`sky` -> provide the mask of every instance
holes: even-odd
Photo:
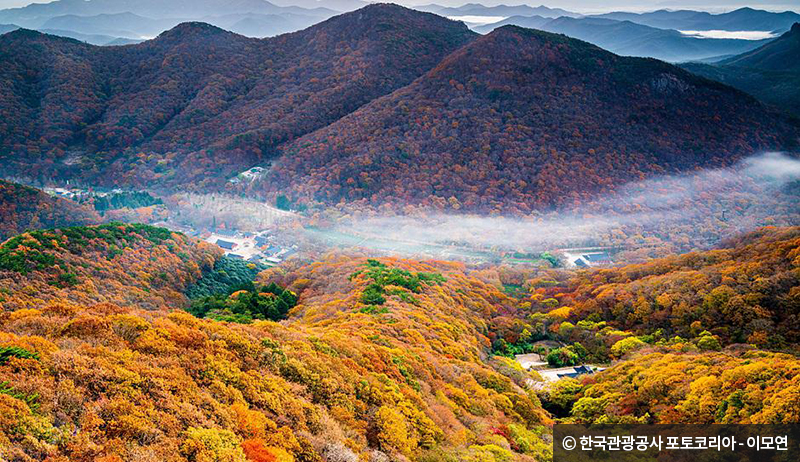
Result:
[[[663,8],[685,8],[717,12],[727,11],[740,7],[745,6],[774,11],[780,11],[789,10],[800,11],[800,0],[528,0],[394,0],[383,0],[410,6],[433,3],[450,6],[459,6],[466,3],[481,3],[485,5],[507,4],[511,5],[520,4],[529,4],[535,6],[542,4],[551,7],[557,7],[583,13],[598,12],[613,10],[644,11],[650,11]],[[24,6],[35,2],[31,0],[0,0],[0,9]],[[47,3],[52,0],[35,0],[36,3]],[[273,3],[291,3],[291,0],[284,0]],[[323,0],[319,3],[325,4]]]

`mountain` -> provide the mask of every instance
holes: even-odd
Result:
[[[490,326],[523,316],[511,298],[456,264],[388,259],[340,258],[293,268],[289,273],[265,272],[258,276],[252,295],[265,305],[274,299],[271,289],[294,303],[286,318],[279,323],[261,318],[242,323],[192,315],[185,293],[191,284],[213,276],[221,259],[219,250],[168,230],[138,225],[113,224],[26,233],[0,245],[0,378],[0,444],[17,460],[51,459],[86,460],[102,457],[112,460],[134,460],[144,453],[155,460],[200,461],[445,460],[527,462],[548,458],[551,419],[525,385],[536,378],[507,358],[489,357]],[[220,312],[241,306],[249,290],[227,290],[219,296]],[[53,439],[69,439],[70,445],[46,444]],[[380,300],[368,299],[376,291],[383,293]],[[503,428],[501,435],[486,428]]]
[[[560,384],[571,389],[558,406],[555,399],[543,398],[545,408],[580,422],[696,423],[701,424],[746,422],[754,424],[774,424],[796,422],[800,417],[792,408],[800,377],[796,353],[800,339],[800,319],[798,257],[800,253],[800,228],[765,228],[731,240],[717,249],[667,257],[642,264],[580,273],[564,287],[559,303],[564,307],[545,328],[563,333],[562,343],[582,346],[585,351],[607,351],[621,360],[613,367],[583,383]],[[671,385],[642,388],[643,383]],[[637,336],[608,333],[635,332]],[[753,407],[741,404],[746,402],[759,403]],[[759,370],[757,374],[742,373],[748,370]]]
[[[498,331],[494,349],[508,355],[541,350],[541,339],[558,340],[562,346],[545,355],[549,363],[612,362],[606,370],[589,376],[562,380],[538,393],[544,409],[572,423],[704,424],[725,423],[776,424],[800,421],[794,398],[800,390],[800,362],[797,357],[800,339],[800,318],[798,258],[800,254],[800,227],[778,228],[769,227],[732,239],[716,249],[666,257],[640,264],[582,271],[562,280],[554,272],[523,282],[531,293],[519,301],[534,308],[526,323]],[[550,296],[550,308],[536,309]]]
[[[753,51],[723,60],[713,65],[687,64],[683,66],[692,72],[733,86],[751,94],[765,102],[789,111],[800,117],[800,45],[800,23],[796,23],[790,30],[777,39]]]
[[[68,29],[56,29],[44,28],[39,31],[48,34],[67,38],[71,38],[76,40],[94,45],[102,46],[111,45],[120,45],[138,43],[139,40],[99,34],[83,33]],[[20,27],[12,24],[0,24],[0,35],[20,29]]]
[[[5,309],[16,311],[34,303],[49,305],[64,303],[80,303],[90,305],[109,303],[149,310],[163,310],[169,306],[184,307],[189,304],[184,292],[207,271],[209,271],[222,252],[216,247],[161,228],[138,224],[109,223],[96,226],[80,226],[30,231],[13,237],[0,245],[0,286],[6,296],[2,302]]]
[[[555,18],[564,16],[569,17],[577,17],[581,15],[558,8],[549,8],[545,6],[534,7],[526,5],[506,6],[508,5],[488,6],[474,3],[470,3],[459,7],[445,7],[434,4],[416,7],[415,8],[421,11],[432,12],[444,16],[540,16],[544,17]]]
[[[317,9],[322,8],[331,9],[340,12],[348,12],[363,8],[369,4],[368,2],[360,0],[274,0],[273,3],[280,6],[296,6],[309,9]]]
[[[235,33],[251,37],[270,37],[307,28],[321,21],[319,17],[293,14],[268,15],[250,14],[239,14],[205,18],[205,22],[212,24]]]
[[[97,34],[86,34],[70,30],[52,29],[42,28],[40,32],[60,37],[69,38],[93,45],[101,46],[140,43],[141,40],[119,37]]]
[[[566,403],[566,416],[574,423],[589,423],[686,424],[727,424],[738,423],[776,425],[798,422],[798,415],[791,406],[800,390],[797,359],[794,355],[753,349],[745,345],[720,351],[699,348],[690,342],[676,341],[670,344],[652,347],[648,345],[641,351],[632,353],[616,366],[596,376],[584,385],[577,381],[559,384],[564,388],[572,387],[565,396],[554,393],[552,403],[543,403],[548,407]],[[701,345],[713,344],[713,340]]]
[[[68,30],[84,34],[109,35],[138,39],[145,37],[154,37],[163,31],[177,25],[181,21],[172,19],[160,20],[143,17],[130,12],[114,14],[103,14],[92,16],[67,15],[57,16],[47,20],[38,30],[55,29]]]
[[[533,29],[541,29],[544,25],[553,20],[553,18],[549,17],[537,16],[539,15],[529,16],[515,15],[502,20],[495,23],[479,26],[473,28],[477,33],[486,34],[496,29],[504,26],[511,25]]]
[[[63,31],[54,35],[79,38],[78,34],[113,35],[133,39],[152,38],[184,21],[180,19],[168,19],[156,20],[129,13],[89,16],[64,15],[48,19],[38,30],[49,34],[53,30]],[[240,13],[218,16],[203,16],[202,21],[239,34],[251,37],[266,37],[301,30],[328,18],[328,15],[321,16],[316,14],[311,15],[291,13],[271,14]],[[94,44],[106,44],[88,40],[81,40]]]
[[[19,27],[15,25],[11,24],[0,24],[0,35],[19,29]]]
[[[0,242],[29,229],[51,228],[78,225],[96,224],[100,222],[100,218],[95,211],[91,209],[65,199],[52,197],[41,191],[34,188],[0,180]]]
[[[250,39],[201,23],[185,23],[150,41],[133,46],[100,48],[25,30],[0,36],[0,79],[15,83],[0,90],[0,157],[10,174],[36,175],[35,181],[78,178],[109,186],[247,191],[270,199],[284,192],[303,202],[414,203],[438,207],[519,212],[580,200],[634,178],[692,168],[727,165],[760,149],[794,148],[796,130],[741,93],[652,60],[621,58],[586,43],[551,34],[507,26],[479,39],[461,23],[392,5],[375,5],[325,21],[303,31],[263,40]],[[269,183],[233,184],[226,180],[255,165],[269,167]],[[492,184],[482,198],[476,190]],[[448,161],[458,168],[441,169]]]
[[[535,272],[519,299],[504,294],[493,280],[511,269],[467,269],[463,264],[332,254],[321,262],[289,264],[259,273],[252,282],[217,289],[208,282],[226,280],[241,268],[224,258],[218,248],[159,227],[115,224],[27,232],[0,244],[0,417],[0,444],[16,460],[135,460],[145,453],[153,460],[196,461],[408,461],[527,462],[551,459],[552,426],[555,422],[606,423],[797,423],[798,357],[774,350],[797,347],[797,260],[800,249],[800,228],[765,228],[716,250],[666,258],[639,265],[566,274],[552,269]],[[510,351],[542,352],[549,363],[602,361],[604,370],[582,377],[545,382],[539,372],[524,370]],[[288,309],[278,321],[265,318],[258,309],[283,302]],[[751,329],[746,344],[729,344],[732,325]],[[195,286],[221,292],[189,300]],[[652,323],[646,334],[619,327]],[[781,335],[763,335],[780,320]]]
[[[198,23],[183,24],[146,43],[124,47],[98,48],[29,31],[17,31],[0,37],[0,74],[16,84],[1,90],[0,157],[27,173],[32,162],[41,165],[38,174],[44,178],[62,174],[89,176],[101,181],[143,184],[185,182],[223,182],[233,171],[274,157],[277,145],[325,126],[374,99],[406,85],[476,36],[461,23],[391,5],[375,5],[331,19],[303,31],[266,40],[251,39]],[[213,167],[218,172],[210,178],[205,169]]]
[[[533,209],[576,202],[635,178],[699,167],[721,166],[768,147],[797,146],[797,127],[787,125],[748,95],[696,76],[674,66],[650,59],[620,57],[585,42],[535,30],[506,26],[482,37],[447,57],[441,64],[405,88],[377,100],[334,123],[282,148],[283,156],[262,183],[253,186],[292,195],[299,200],[332,203],[346,202],[371,206],[411,204],[486,212],[529,212]]]
[[[592,274],[582,274],[573,280],[569,297],[573,302],[572,321],[590,317],[599,318],[620,329],[649,335],[661,328],[663,335],[690,338],[703,330],[709,330],[724,345],[741,343],[756,344],[761,347],[783,348],[788,345],[800,346],[800,307],[797,303],[800,275],[797,271],[800,252],[800,228],[766,228],[729,240],[714,250],[669,257]],[[762,284],[754,287],[752,280],[761,280]],[[602,291],[603,297],[595,296]],[[687,307],[698,308],[687,311]]]
[[[761,47],[754,51],[721,61],[719,65],[738,67],[752,68],[773,71],[785,71],[800,72],[800,61],[796,58],[800,57],[800,22],[794,24],[788,32],[784,34],[778,39]]]
[[[735,31],[751,31],[782,32],[787,30],[796,22],[800,21],[800,14],[789,11],[777,13],[749,8],[741,8],[731,12],[719,14],[714,14],[689,10],[662,10],[646,13],[615,12],[593,16],[593,17],[635,22],[636,23],[658,28],[666,29],[704,31],[712,30]]]
[[[486,33],[504,25],[515,25],[559,33],[572,37],[587,41],[617,54],[628,56],[650,57],[672,62],[699,60],[745,52],[759,47],[770,41],[768,40],[711,39],[688,36],[674,30],[665,30],[647,26],[628,21],[620,21],[602,18],[573,18],[563,17],[551,20],[535,16],[531,18],[512,17],[497,23],[475,28],[477,32]]]
[[[311,8],[303,8],[295,6],[278,6],[262,0],[240,0],[236,2],[224,2],[217,0],[203,0],[198,2],[182,0],[123,2],[119,0],[93,0],[87,1],[60,0],[46,4],[33,4],[23,8],[0,10],[0,19],[12,22],[16,21],[24,27],[44,32],[59,31],[58,35],[79,39],[94,44],[106,44],[101,38],[91,38],[86,41],[86,36],[103,36],[122,37],[137,40],[154,37],[182,22],[201,21],[234,31],[247,31],[258,37],[270,36],[302,29],[336,15],[336,11],[318,6]]]
[[[20,8],[0,10],[0,22],[12,22],[28,28],[38,28],[46,21],[53,18],[66,15],[89,17],[104,15],[132,14],[149,18],[195,20],[210,16],[219,16],[244,13],[267,14],[275,14],[290,13],[323,16],[335,14],[335,11],[323,8],[307,9],[293,6],[281,7],[264,0],[239,0],[233,1],[211,0],[142,0],[134,2],[123,0],[58,0],[48,3],[36,3]]]

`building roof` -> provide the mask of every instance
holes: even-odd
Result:
[[[597,252],[595,253],[588,253],[583,255],[582,258],[591,263],[607,261],[611,260],[610,256],[605,252]]]
[[[593,373],[593,371],[590,366],[583,365],[575,367],[575,371],[580,374],[589,374]]]
[[[559,378],[576,378],[581,375],[591,374],[595,373],[591,368],[591,367],[584,365],[574,367],[574,372],[570,372],[562,373],[557,374]]]
[[[228,250],[233,250],[237,245],[236,243],[219,239],[216,241],[216,245],[217,245],[222,248]]]
[[[584,258],[579,258],[575,260],[574,264],[579,267],[582,268],[587,268],[589,265],[582,259]]]

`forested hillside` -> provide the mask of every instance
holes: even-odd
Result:
[[[284,157],[260,187],[289,188],[298,199],[327,202],[348,201],[374,206],[413,203],[460,210],[528,212],[535,208],[574,203],[632,179],[686,169],[725,165],[768,146],[796,146],[798,128],[784,124],[750,96],[655,60],[619,57],[589,44],[562,36],[508,25],[485,36],[447,57],[440,65],[410,85],[372,103],[328,127],[300,139],[284,149]]]
[[[22,172],[31,172],[24,167],[37,163],[37,176],[68,175],[89,177],[108,184],[148,184],[151,179],[167,185],[177,182],[224,183],[234,168],[244,168],[275,156],[275,146],[331,123],[368,102],[405,85],[475,36],[461,23],[391,5],[375,5],[354,13],[342,15],[300,32],[263,40],[250,39],[201,23],[184,23],[152,40],[135,46],[103,48],[23,30],[0,36],[0,80],[10,82],[0,88],[0,158]],[[213,167],[215,175],[205,174]]]
[[[278,461],[385,460],[533,461],[547,458],[550,450],[545,438],[551,420],[534,395],[522,388],[529,376],[505,358],[488,358],[488,332],[494,320],[515,313],[514,302],[493,286],[467,275],[464,266],[446,263],[335,257],[310,265],[271,270],[260,275],[259,281],[298,294],[299,303],[281,324],[264,320],[241,324],[199,319],[184,311],[177,291],[209,269],[217,254],[177,234],[151,227],[109,225],[97,228],[74,228],[23,235],[3,245],[0,315],[0,445],[13,460],[59,460]]]
[[[800,346],[800,228],[772,229],[768,228],[728,242],[720,249],[664,258],[646,263],[582,274],[575,279],[572,295],[575,301],[571,316],[576,320],[598,317],[621,329],[647,334],[660,330],[666,335],[691,338],[706,330],[717,336],[723,344],[744,343],[779,349]]]
[[[550,390],[544,400],[546,406],[561,411],[567,421],[581,423],[629,423],[688,424],[737,423],[748,424],[796,424],[800,419],[796,404],[800,391],[800,361],[793,355],[751,350],[744,348],[715,352],[700,352],[693,344],[677,342],[667,346],[661,346],[636,354],[612,368],[580,383],[571,379],[565,380]]]
[[[743,67],[777,71],[791,71],[800,72],[800,64],[796,59],[800,50],[800,21],[793,24],[790,30],[777,39],[751,52],[723,60],[720,64],[738,67]]]
[[[144,309],[164,309],[168,306],[185,307],[188,302],[184,293],[222,254],[216,246],[193,240],[165,229],[142,225],[129,225],[118,223],[110,223],[94,227],[77,227],[32,231],[13,237],[0,245],[0,285],[2,292],[0,304],[6,310],[37,308],[44,304],[61,301],[92,304],[105,302],[137,306]]]
[[[64,199],[52,197],[37,189],[13,183],[0,180],[0,242],[12,236],[29,229],[51,228],[75,225],[96,224],[100,222],[100,217],[94,210],[69,201]]]
[[[503,354],[534,351],[536,340],[560,341],[564,346],[550,351],[546,358],[554,364],[574,364],[584,361],[612,362],[612,366],[601,373],[558,382],[539,393],[544,408],[566,422],[591,423],[744,423],[763,424],[796,423],[800,418],[796,404],[800,386],[800,361],[796,358],[800,343],[800,228],[766,228],[729,242],[720,249],[658,259],[645,264],[608,269],[581,271],[575,276],[551,271],[524,282],[531,294],[521,303],[535,312],[510,324],[496,324],[494,350]]]
[[[462,264],[331,255],[313,264],[297,262],[260,272],[251,288],[236,289],[250,267],[218,266],[219,251],[167,230],[143,226],[114,224],[26,233],[0,246],[0,445],[13,460],[293,461],[386,460],[498,462],[546,460],[550,457],[549,433],[554,418],[583,422],[797,422],[796,399],[800,366],[793,355],[755,350],[755,346],[777,349],[796,348],[798,228],[764,229],[718,250],[616,269],[585,271],[575,277],[559,269],[537,270],[523,284],[530,292],[516,299],[502,293],[499,280],[525,276],[508,269],[469,270]],[[535,349],[533,342],[543,339],[562,344],[546,355],[555,364],[614,360],[610,369],[578,380],[565,379],[549,386],[506,356]],[[761,337],[761,329],[778,330],[773,340]],[[197,300],[214,304],[209,311],[198,311]],[[677,323],[660,323],[666,308]],[[648,316],[631,324],[629,311]],[[274,317],[260,309],[286,310]],[[202,297],[189,304],[184,292]],[[745,345],[732,345],[750,332]]]
[[[347,202],[359,205],[401,207],[409,203],[442,209],[520,213],[576,201],[650,175],[725,165],[764,149],[796,149],[798,129],[744,94],[655,60],[622,58],[575,39],[509,26],[479,38],[461,23],[392,5],[373,5],[339,16],[305,30],[265,40],[250,39],[201,23],[186,23],[139,45],[102,48],[21,29],[0,38],[0,97],[0,158],[10,170],[42,182],[78,178],[102,185],[243,192],[273,201],[280,194],[301,205]],[[256,164],[270,172],[264,182],[232,184],[226,181]]]
[[[721,56],[730,56],[753,50],[770,40],[710,39],[685,35],[677,30],[652,27],[627,20],[620,21],[601,17],[584,17],[580,18],[562,17],[554,19],[538,17],[526,17],[514,16],[493,24],[477,27],[476,31],[486,33],[505,25],[514,25],[562,34],[592,43],[616,54],[624,56],[650,57],[670,62],[683,62],[717,58]]]
[[[695,73],[740,89],[753,95],[765,102],[793,113],[796,116],[800,116],[800,58],[800,23],[795,23],[790,30],[777,39],[753,51],[729,58],[714,64],[687,63],[682,66]]]
[[[800,227],[774,228],[767,227],[728,242],[717,249],[659,258],[640,264],[572,272],[553,269],[517,282],[530,290],[520,305],[528,306],[529,316],[495,331],[495,350],[514,351],[537,339],[556,339],[568,345],[579,343],[597,360],[619,359],[629,352],[650,345],[680,343],[715,349],[738,344],[746,344],[772,350],[797,352],[800,347],[800,298]],[[522,336],[523,330],[528,330],[528,336]]]

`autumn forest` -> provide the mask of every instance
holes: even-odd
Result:
[[[793,99],[800,26],[789,24],[743,55],[676,65],[647,57],[618,55],[574,37],[521,27],[512,22],[482,32],[473,18],[528,10],[605,24],[582,14],[543,7],[466,5],[447,15],[445,6],[410,7],[356,1],[271,3],[257,0],[220,6],[249,27],[295,20],[305,28],[278,35],[247,36],[203,22],[156,18],[172,25],[155,36],[103,45],[24,27],[0,29],[0,462],[554,462],[554,429],[561,424],[800,424],[800,124]],[[58,1],[0,12],[31,25],[52,8],[83,24],[130,24],[139,17],[112,0]],[[750,9],[734,27],[784,21],[792,15]],[[662,10],[640,15],[625,12],[626,21],[685,21],[688,14]],[[181,1],[141,2],[142,11],[189,8]],[[722,21],[722,15],[695,12],[694,21]],[[201,12],[216,6],[216,0],[191,5]]]

